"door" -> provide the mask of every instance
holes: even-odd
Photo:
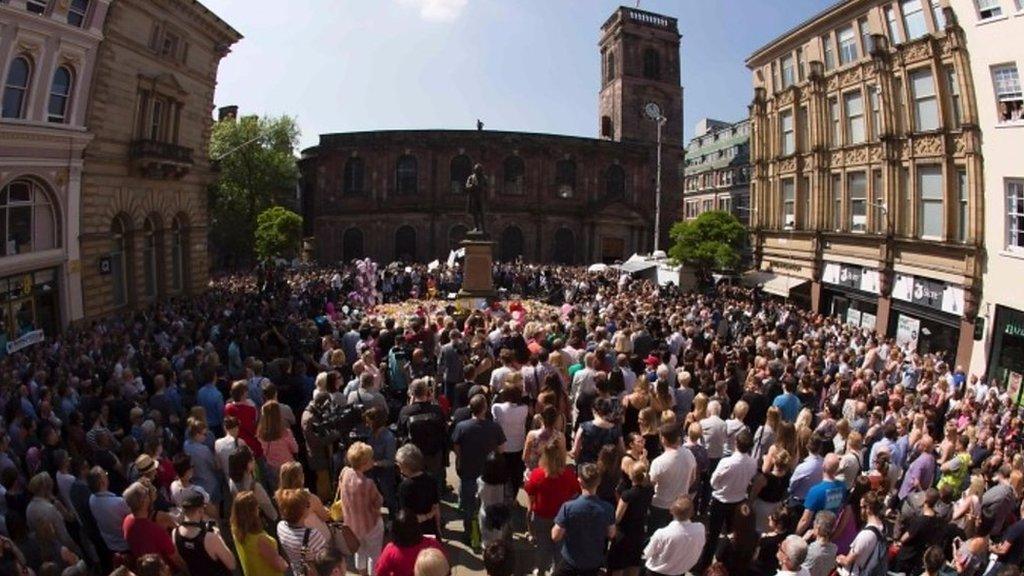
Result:
[[[612,264],[624,260],[625,246],[625,239],[618,237],[602,237],[601,246],[601,261],[606,264]]]

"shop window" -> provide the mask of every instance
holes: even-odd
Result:
[[[11,256],[52,249],[59,247],[59,229],[55,209],[47,192],[33,180],[19,179],[12,182],[0,190],[0,237],[3,241],[0,251],[0,256]]]

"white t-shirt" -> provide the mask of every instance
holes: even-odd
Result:
[[[871,556],[877,545],[877,537],[873,531],[865,527],[856,536],[851,545],[848,555],[854,558],[853,564],[850,568],[850,573],[856,575],[869,568],[868,564]],[[883,527],[876,525],[868,524],[881,531]]]
[[[525,405],[504,402],[494,404],[491,410],[494,421],[501,426],[506,439],[503,449],[504,452],[520,452],[524,448],[526,433],[526,423],[529,413],[529,408]]]
[[[696,469],[696,461],[690,450],[681,445],[678,449],[668,449],[651,462],[650,477],[655,489],[651,504],[662,509],[669,509],[674,501],[681,496],[689,494],[690,484],[694,477]]]

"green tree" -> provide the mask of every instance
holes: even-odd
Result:
[[[256,255],[261,259],[280,257],[292,258],[298,254],[302,238],[302,217],[295,213],[281,206],[274,206],[262,212],[257,219],[254,242]]]
[[[741,259],[741,251],[746,241],[747,229],[731,214],[724,211],[710,211],[701,214],[695,220],[678,222],[671,227],[670,234],[673,244],[669,250],[669,255],[673,260],[693,268],[699,281],[706,283],[710,281],[712,271],[734,271]]]
[[[211,187],[209,198],[211,244],[219,255],[231,258],[237,264],[252,261],[257,215],[275,204],[275,194],[294,190],[299,176],[293,151],[298,142],[299,132],[294,119],[286,115],[278,117],[247,116],[216,122],[212,130],[210,145],[210,158],[219,170],[217,182]]]

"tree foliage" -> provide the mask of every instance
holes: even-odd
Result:
[[[262,259],[281,257],[291,258],[298,254],[302,238],[302,217],[295,213],[281,206],[274,206],[262,212],[257,219],[255,234],[255,251],[257,256]]]
[[[299,132],[294,119],[286,115],[278,117],[245,116],[237,119],[227,119],[214,124],[210,144],[210,158],[219,170],[217,182],[211,187],[209,199],[211,244],[220,255],[228,255],[236,264],[250,261],[253,257],[257,216],[274,204],[275,194],[294,190],[298,179],[298,171],[293,151],[298,142]]]
[[[669,256],[676,261],[693,268],[699,279],[706,281],[710,278],[712,271],[734,271],[741,259],[740,253],[746,241],[747,229],[731,214],[724,211],[710,211],[701,214],[695,220],[678,222],[671,227],[670,234],[673,244],[669,250]]]

